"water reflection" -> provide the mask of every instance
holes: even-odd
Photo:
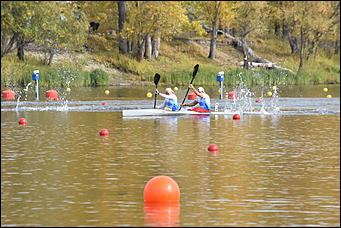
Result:
[[[176,227],[180,226],[180,202],[170,202],[172,203],[164,202],[144,202],[144,224],[145,226],[156,227]]]

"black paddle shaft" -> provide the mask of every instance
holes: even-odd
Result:
[[[160,79],[160,76],[157,72],[154,77],[154,81],[156,89],[157,89],[158,83]],[[156,106],[156,98],[157,94],[155,92],[154,105],[154,110]]]
[[[197,73],[198,72],[199,64],[196,64],[194,67],[194,68],[191,81],[190,84],[192,84]],[[183,105],[189,92],[190,88],[188,88],[184,98],[182,102],[182,105]],[[182,106],[181,107],[180,105],[179,111],[181,110]]]

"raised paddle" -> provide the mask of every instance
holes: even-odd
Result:
[[[191,81],[190,84],[192,84],[197,73],[198,72],[199,64],[196,64],[194,67],[194,68]],[[190,88],[188,88],[185,96],[179,109],[179,111],[181,110],[182,106],[184,103],[189,92]]]
[[[154,76],[154,81],[156,89],[157,89],[158,83],[160,79],[160,76],[157,72]],[[154,106],[154,110],[156,106],[156,98],[157,94],[155,92]]]

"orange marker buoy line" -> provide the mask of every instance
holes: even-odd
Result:
[[[208,146],[208,151],[218,151],[218,146],[215,144],[210,144],[209,148]]]
[[[154,177],[148,181],[144,188],[144,201],[147,202],[175,202],[180,200],[180,190],[178,184],[170,177],[162,175]]]
[[[9,89],[2,91],[2,95],[1,95],[4,99],[9,100],[14,100],[15,98],[15,92]]]
[[[26,119],[24,118],[20,118],[18,122],[20,125],[26,125],[28,123]]]
[[[58,92],[52,89],[45,92],[47,93],[45,94],[47,99],[53,100],[57,100],[57,101],[59,100],[58,96]]]
[[[255,101],[256,103],[260,103],[262,101],[260,99],[256,99]]]
[[[102,105],[107,105],[107,102],[102,102]]]
[[[101,129],[99,133],[100,136],[109,136],[109,131],[106,129]]]

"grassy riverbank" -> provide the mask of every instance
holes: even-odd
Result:
[[[195,80],[196,85],[216,85],[216,74],[220,71],[225,71],[225,85],[235,85],[242,81],[248,86],[282,84],[292,85],[297,84],[317,84],[340,83],[340,56],[322,53],[306,62],[302,71],[297,74],[291,74],[283,71],[273,70],[255,69],[244,71],[238,64],[242,59],[242,54],[237,52],[231,46],[217,46],[216,60],[208,59],[208,43],[203,44],[193,41],[161,41],[160,57],[156,60],[152,59],[139,62],[129,56],[122,55],[118,53],[116,41],[92,34],[89,41],[89,46],[93,47],[93,52],[89,54],[85,53],[77,53],[70,55],[65,54],[56,56],[51,66],[45,65],[42,60],[42,55],[34,51],[27,51],[24,63],[18,60],[13,52],[1,59],[1,87],[26,86],[31,80],[32,71],[36,69],[40,69],[40,85],[44,87],[60,86],[64,87],[68,86],[79,87],[83,86],[133,84],[135,85],[153,83],[153,75],[158,72],[161,76],[161,83],[176,85],[183,85],[188,83],[191,77],[194,64],[200,64],[198,75]],[[281,66],[297,71],[298,63],[298,56],[291,55],[288,42],[274,39],[270,37],[268,40],[252,44],[252,48],[258,55],[270,60]]]

